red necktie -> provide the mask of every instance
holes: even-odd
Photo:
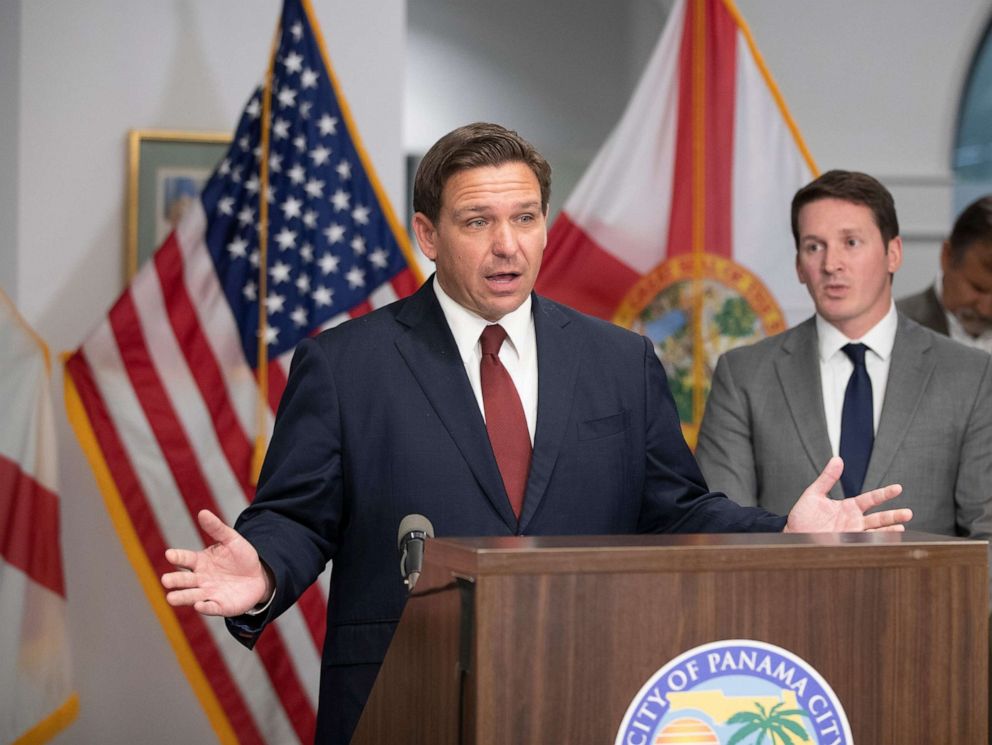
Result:
[[[482,356],[480,366],[481,384],[487,429],[506,492],[515,514],[519,519],[522,508],[530,464],[532,449],[525,415],[518,393],[510,376],[498,357],[499,351],[507,335],[501,325],[487,325],[480,338]]]

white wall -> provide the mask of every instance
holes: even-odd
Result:
[[[10,2],[0,2],[0,101],[6,102],[0,108],[0,203],[0,289],[16,302],[16,277],[18,261],[16,223],[18,180],[17,144],[19,135],[17,102],[19,98],[20,84],[20,4]]]
[[[893,192],[906,248],[903,267],[896,276],[895,291],[898,297],[930,284],[937,268],[939,244],[953,223],[951,155],[958,104],[972,58],[992,10],[986,0],[955,0],[937,3],[920,0],[834,0],[830,2],[796,2],[792,0],[736,0],[821,170],[840,168],[865,171],[881,179]]]
[[[265,67],[281,4],[278,0],[88,0],[84,4],[53,0],[1,1],[0,11],[0,174],[0,236],[0,284],[16,299],[24,315],[56,352],[75,348],[103,316],[122,287],[126,138],[128,128],[167,128],[230,131]],[[121,547],[61,407],[61,376],[56,372],[64,552],[77,683],[81,697],[81,718],[57,740],[62,743],[201,743],[215,740],[201,709],[191,693]],[[403,187],[401,132],[405,13],[404,0],[360,4],[339,0],[315,0],[313,5],[335,67],[368,150],[393,201],[399,205]]]

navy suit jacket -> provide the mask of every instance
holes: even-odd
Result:
[[[617,534],[644,532],[734,532],[782,530],[785,520],[758,508],[746,508],[708,490],[684,439],[665,375],[648,339],[535,295],[533,301],[538,361],[538,413],[531,469],[521,517],[517,522],[506,496],[481,412],[430,281],[412,296],[301,343],[295,356],[255,499],[236,524],[274,573],[277,590],[269,611],[263,617],[231,619],[232,630],[250,647],[261,628],[291,605],[332,559],[333,565],[323,657],[317,742],[347,743],[405,604],[405,591],[398,568],[396,533],[400,520],[411,512],[428,516],[438,536]]]

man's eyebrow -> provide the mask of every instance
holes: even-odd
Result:
[[[489,204],[485,203],[467,205],[454,210],[453,215],[459,217],[466,215],[483,213],[491,210],[492,208]],[[540,209],[540,200],[528,200],[513,204],[511,209],[518,210],[531,210]]]
[[[485,204],[477,204],[473,205],[468,205],[454,210],[453,215],[457,217],[469,214],[476,214],[488,211],[491,208]]]
[[[865,231],[865,228],[853,226],[847,226],[836,229],[836,233],[842,236],[859,235]],[[817,241],[824,242],[826,239],[815,233],[800,234],[800,242],[805,241]]]

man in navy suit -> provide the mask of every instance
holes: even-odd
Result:
[[[171,605],[190,605],[203,614],[227,616],[232,632],[250,647],[264,626],[289,607],[333,559],[316,741],[346,744],[355,727],[402,610],[406,594],[397,568],[396,525],[409,513],[428,515],[438,536],[898,529],[912,516],[908,510],[863,514],[900,492],[895,485],[840,503],[825,496],[843,468],[835,458],[786,518],[737,505],[723,495],[709,492],[683,437],[663,370],[647,339],[533,294],[545,242],[551,168],[529,143],[498,125],[474,124],[445,135],[424,157],[416,177],[414,229],[423,252],[436,263],[436,274],[416,294],[302,343],[296,353],[255,498],[232,530],[209,512],[200,513],[201,525],[218,543],[201,552],[170,549],[166,558],[180,570],[162,577]],[[506,335],[495,361],[512,379],[513,405],[493,404],[480,371],[482,331],[498,321]],[[500,435],[487,432],[512,409],[517,413],[524,476],[518,480],[504,459]]]

